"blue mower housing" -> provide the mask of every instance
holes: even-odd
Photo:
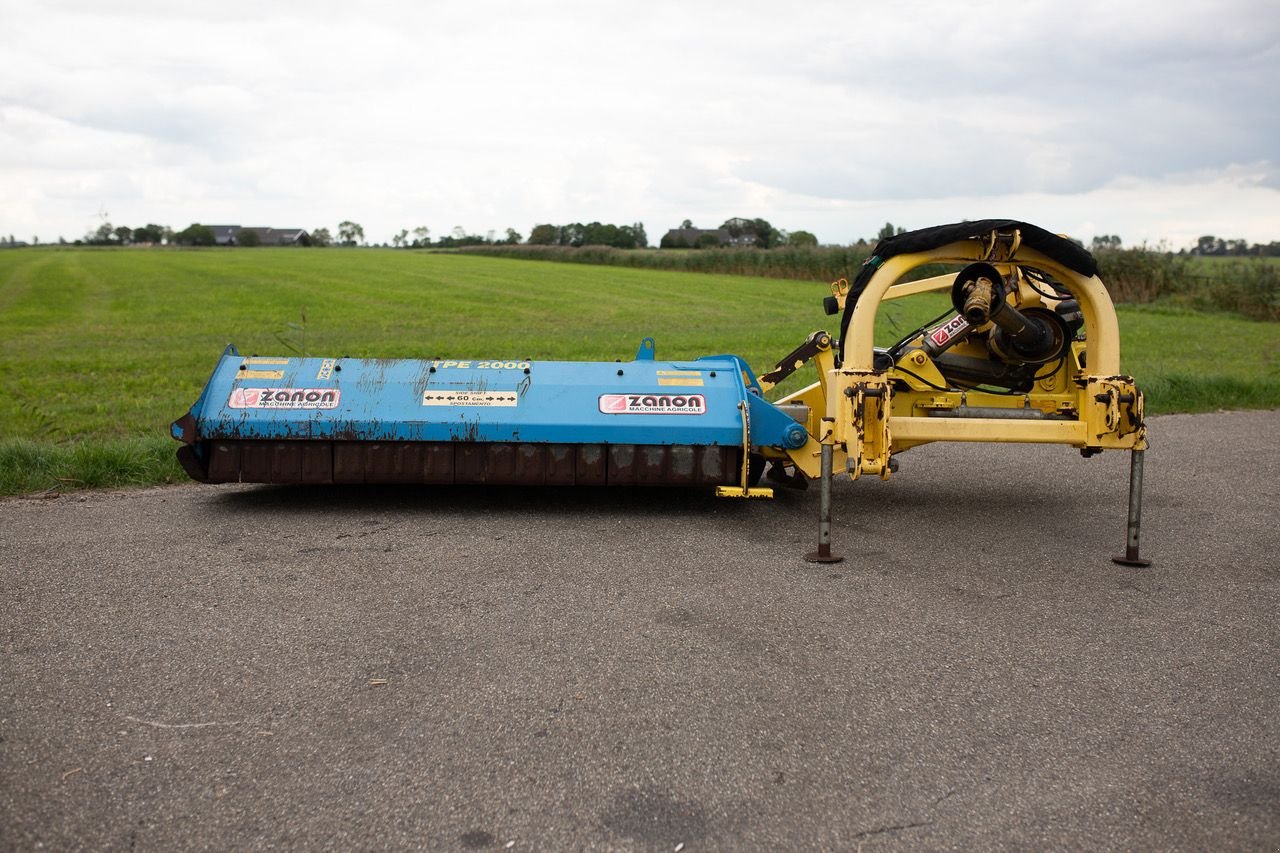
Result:
[[[652,339],[645,338],[635,359],[628,362],[570,362],[479,359],[386,359],[246,357],[229,345],[193,408],[171,426],[173,436],[183,443],[177,455],[187,473],[201,482],[597,485],[744,485],[748,476],[747,461],[759,447],[802,448],[810,436],[803,425],[762,398],[756,378],[743,360],[730,354],[687,361],[656,361]]]

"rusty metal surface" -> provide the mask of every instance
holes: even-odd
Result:
[[[219,440],[206,443],[208,471],[202,471],[193,453],[185,466],[194,478],[214,483],[233,482],[288,484],[401,484],[570,485],[599,486],[726,485],[734,483],[741,463],[741,448],[728,446],[563,444],[522,443],[305,441],[297,440]]]

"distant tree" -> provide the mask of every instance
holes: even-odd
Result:
[[[122,245],[129,244],[132,240],[132,229],[127,226],[119,226],[112,232],[116,241]]]
[[[210,246],[215,245],[215,235],[210,227],[195,223],[175,235],[175,240],[180,244],[194,246]]]
[[[779,233],[768,221],[758,218],[751,221],[754,228],[755,244],[758,248],[767,249],[777,245],[779,241]]]
[[[99,225],[97,229],[86,236],[85,241],[92,245],[107,245],[114,241],[114,226],[108,221],[104,221]]]
[[[414,239],[412,245],[415,247],[425,247],[430,245],[430,229],[425,226],[419,226],[413,229]]]
[[[170,229],[162,226],[150,223],[133,230],[132,240],[137,243],[159,243],[164,240],[166,231],[171,233]]]
[[[1091,247],[1092,251],[1117,250],[1121,248],[1121,238],[1117,235],[1095,235],[1092,240]]]
[[[707,248],[714,248],[720,245],[720,238],[713,232],[698,234],[696,242],[696,248],[704,249]]]
[[[886,222],[884,226],[880,230],[877,235],[877,240],[883,240],[896,235],[906,233],[906,229],[900,226],[895,228],[891,222]]]
[[[489,244],[493,242],[494,233],[490,231],[487,235],[468,234],[462,226],[455,226],[449,234],[438,239],[432,246],[446,249]]]
[[[617,226],[613,242],[608,245],[623,249],[643,248],[647,246],[647,240],[642,223],[637,223],[630,225]]]
[[[559,230],[558,244],[576,247],[584,246],[585,240],[585,227],[580,223],[573,223],[562,226]]]
[[[311,245],[318,247],[327,247],[331,244],[332,240],[331,234],[327,228],[322,227],[310,231],[310,237]]]
[[[256,231],[248,229],[241,229],[236,235],[235,239],[237,246],[249,248],[261,246],[261,235]]]
[[[407,229],[403,229],[392,237],[392,243],[395,248],[400,248],[405,245],[407,241],[408,231]]]
[[[1205,255],[1217,255],[1226,254],[1225,241],[1212,235],[1204,235],[1198,239],[1196,247],[1192,250],[1194,254]]]
[[[595,221],[582,226],[582,245],[612,245],[617,241],[618,235],[617,226],[610,224],[606,225]]]
[[[338,232],[339,240],[343,246],[355,246],[364,241],[364,231],[361,225],[350,220],[339,223],[338,228]]]
[[[512,245],[521,243],[523,239],[522,235],[509,226],[506,230],[506,237],[504,243]]]
[[[817,237],[808,231],[798,230],[790,233],[788,239],[787,244],[794,247],[805,248],[813,248],[817,247],[818,243]]]
[[[681,230],[690,229],[695,228],[691,220],[691,219],[687,219],[682,220],[680,227]]]
[[[528,243],[532,245],[555,245],[558,241],[558,230],[556,226],[549,224],[538,224],[533,227],[528,239]]]
[[[40,241],[38,235],[33,235],[32,240],[32,246],[36,246],[40,245]]]

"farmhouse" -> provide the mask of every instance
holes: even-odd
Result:
[[[671,229],[662,238],[660,242],[660,248],[693,248],[723,246],[731,245],[731,237],[728,231],[722,228],[718,229],[701,229],[692,227]]]
[[[237,225],[210,225],[216,245],[248,245],[275,246],[310,245],[310,236],[306,230],[298,228],[279,229],[267,227],[244,227]]]
[[[663,237],[660,242],[660,248],[742,247],[755,245],[755,233],[748,231],[740,231],[736,236],[729,228],[703,229],[690,227],[671,229]],[[730,220],[736,222],[741,220]]]

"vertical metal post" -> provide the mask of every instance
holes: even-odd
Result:
[[[1149,567],[1152,560],[1141,558],[1139,554],[1143,481],[1144,450],[1132,450],[1131,455],[1131,463],[1127,531],[1126,550],[1124,555],[1113,557],[1113,562],[1121,565],[1139,567]]]
[[[833,446],[831,442],[831,426],[826,422],[831,419],[824,418],[824,429],[823,442],[821,446],[820,503],[819,537],[817,550],[806,554],[805,561],[817,563],[834,563],[842,561],[844,557],[831,554],[830,536],[831,530],[831,495],[833,475]]]

